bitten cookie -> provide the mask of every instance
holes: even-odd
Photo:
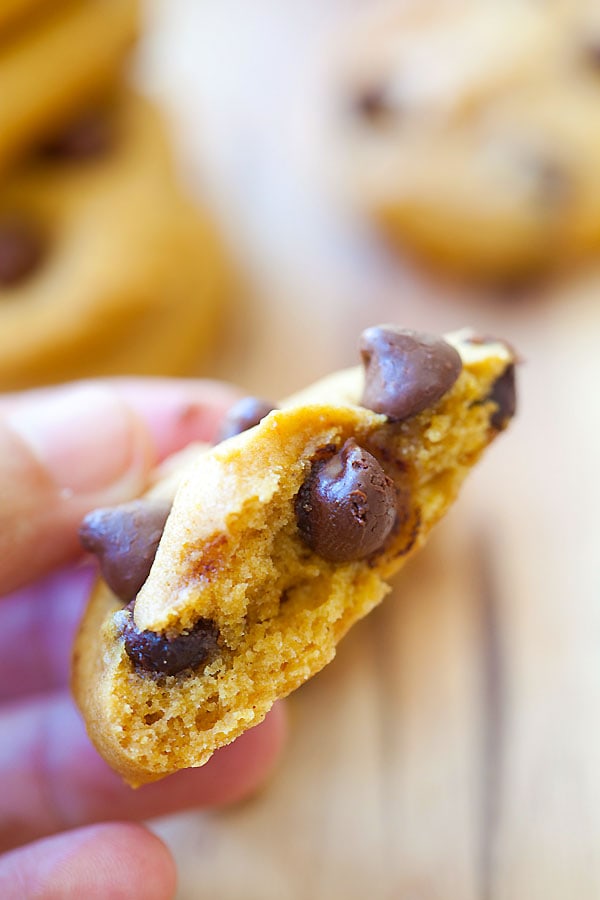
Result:
[[[10,29],[5,36],[0,35],[0,171],[35,144],[107,91],[107,86],[115,82],[120,72],[124,58],[138,31],[138,0],[70,0],[62,3],[45,4],[42,12],[25,20],[22,27]],[[21,12],[21,5],[11,0],[5,12],[0,14],[0,28],[4,17],[8,21]]]
[[[39,148],[37,155],[5,179],[0,197],[0,389],[11,390],[89,375],[134,373],[145,374],[179,374],[196,369],[210,347],[229,286],[229,275],[222,248],[210,221],[185,199],[176,179],[164,125],[156,109],[141,97],[126,94],[94,106]]]
[[[569,264],[600,251],[600,177],[597,161],[600,144],[600,13],[589,0],[557,0],[543,4],[518,0],[488,3],[477,0],[417,0],[402,9],[364,24],[346,69],[336,119],[338,126],[333,142],[336,166],[355,205],[374,219],[395,244],[437,268],[471,278],[509,283]]]
[[[81,532],[84,546],[98,555],[104,578],[95,588],[77,639],[74,654],[73,689],[93,742],[111,765],[132,785],[140,785],[185,767],[204,765],[214,751],[262,720],[277,698],[286,696],[333,659],[336,645],[352,624],[370,611],[389,592],[387,581],[421,545],[453,500],[467,471],[515,412],[514,355],[506,344],[464,333],[441,339],[386,326],[368,329],[360,340],[364,367],[337,373],[273,409],[252,399],[233,410],[223,432],[231,436],[186,464],[172,508],[173,475],[141,501],[88,515]]]

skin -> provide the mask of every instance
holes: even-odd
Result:
[[[127,501],[141,492],[155,463],[194,440],[212,440],[224,413],[238,397],[230,388],[213,382],[148,379],[114,379],[81,383],[0,397],[0,796],[0,850],[9,851],[0,856],[0,896],[4,898],[118,898],[160,900],[174,895],[176,875],[170,852],[155,836],[135,821],[188,808],[230,804],[257,789],[273,767],[284,741],[285,725],[282,708],[277,706],[264,722],[215,755],[204,768],[184,772],[132,792],[92,748],[68,691],[69,657],[74,632],[95,573],[94,564],[82,557],[76,531],[83,516],[94,507]]]

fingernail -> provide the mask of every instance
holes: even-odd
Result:
[[[12,413],[9,420],[12,427],[24,441],[59,489],[67,494],[88,495],[100,494],[102,502],[111,503],[125,499],[143,489],[147,474],[150,454],[150,438],[142,422],[116,393],[108,387],[96,384],[83,384],[58,389],[42,398],[25,402]]]

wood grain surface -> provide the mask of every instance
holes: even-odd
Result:
[[[600,429],[600,273],[581,273],[532,297],[501,303],[467,296],[454,286],[426,282],[383,254],[341,216],[318,173],[313,106],[323,95],[332,42],[342,40],[347,20],[364,2],[305,0],[166,0],[154,4],[141,68],[143,80],[166,102],[180,133],[192,183],[205,189],[230,239],[243,277],[243,297],[231,318],[215,372],[271,397],[283,395],[326,371],[354,361],[357,335],[365,325],[381,319],[439,331],[467,324],[508,337],[521,352],[519,416],[510,431],[495,444],[424,553],[397,578],[393,594],[341,644],[336,661],[290,699],[290,745],[270,785],[243,805],[223,812],[190,814],[156,824],[175,851],[180,869],[179,900],[371,900],[593,900],[600,897],[600,558],[598,545]]]

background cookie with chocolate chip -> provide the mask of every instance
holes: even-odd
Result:
[[[0,17],[0,170],[0,390],[13,390],[80,377],[110,374],[180,374],[199,371],[209,353],[231,281],[221,242],[208,214],[188,200],[179,181],[165,125],[154,105],[129,91],[124,82],[124,67],[139,26],[138,0],[70,0],[54,5],[38,0],[11,3]]]
[[[596,162],[600,141],[600,21],[593,5],[585,0],[539,4],[511,0],[498,4],[467,0],[425,0],[362,23],[340,82],[333,152],[343,189],[397,246],[436,268],[476,280],[511,282],[571,264],[600,252],[600,179]]]
[[[203,765],[214,751],[263,719],[275,700],[295,689],[334,658],[336,645],[353,623],[369,612],[388,593],[388,580],[419,547],[453,501],[466,474],[514,411],[514,357],[506,344],[465,333],[441,339],[382,325],[362,335],[363,367],[337,373],[288,400],[251,427],[198,456],[183,475],[156,551],[156,500],[172,495],[173,480],[162,491],[160,482],[151,493],[147,514],[131,508],[92,514],[82,526],[82,539],[101,559],[104,578],[94,590],[74,651],[73,689],[93,741],[112,766],[135,786],[185,767]],[[510,381],[513,390],[502,394],[503,411],[493,393],[500,379]],[[145,581],[133,599],[130,572],[136,587]]]
[[[120,373],[177,374],[194,368],[208,352],[230,279],[219,240],[209,220],[184,197],[178,184],[164,125],[154,106],[137,95],[119,95],[59,135],[3,180],[0,206],[0,387],[9,390],[82,376]]]
[[[69,2],[36,4],[40,7],[36,15],[26,16],[19,4],[10,4],[5,13],[0,13],[0,30],[4,16],[7,21],[16,19],[16,25],[0,33],[0,173],[39,141],[59,130],[82,110],[104,96],[108,87],[120,80],[126,55],[136,37],[139,25],[139,3],[135,0],[69,0]]]

